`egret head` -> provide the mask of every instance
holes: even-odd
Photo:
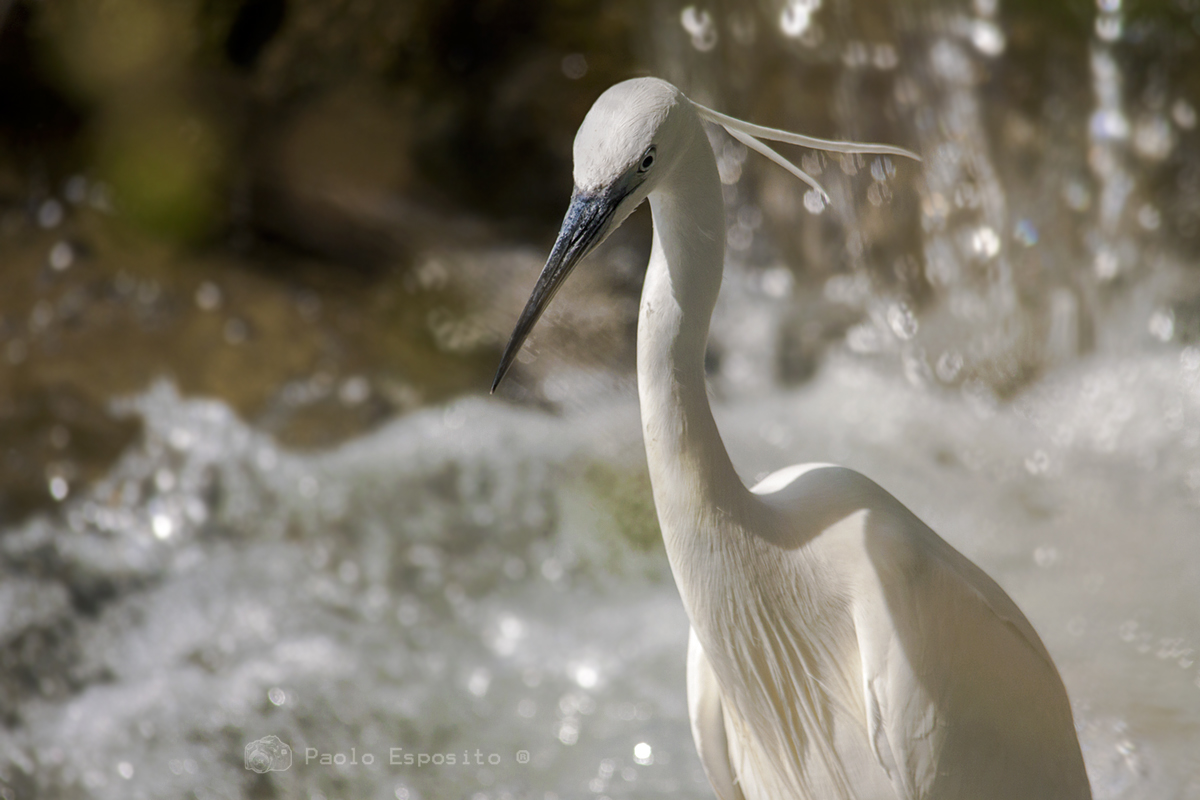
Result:
[[[598,98],[583,121],[574,141],[574,192],[555,244],[504,353],[491,390],[495,391],[537,320],[573,268],[627,218],[652,192],[670,166],[686,131],[678,111],[686,99],[673,85],[650,77],[617,83]]]
[[[828,202],[829,196],[815,179],[764,144],[763,140],[784,142],[832,152],[898,155],[919,161],[917,154],[893,145],[827,140],[756,125],[728,116],[692,102],[671,84],[650,77],[620,82],[600,96],[583,121],[574,143],[574,193],[555,245],[504,352],[491,390],[495,391],[535,323],[572,269],[614,230],[665,180],[691,143],[689,138],[702,131],[698,118],[721,126],[736,140],[761,153],[813,187]]]

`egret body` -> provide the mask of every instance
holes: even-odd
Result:
[[[786,467],[748,489],[736,474],[711,414],[705,387],[704,353],[723,268],[725,215],[717,167],[701,118],[718,122],[755,149],[781,160],[754,136],[846,151],[907,153],[894,147],[825,142],[749,125],[702,108],[663,80],[637,79],[613,86],[596,101],[577,134],[574,147],[575,191],[560,234],[500,364],[497,385],[543,310],[572,268],[648,197],[655,231],[638,320],[637,374],[644,439],[657,512],[670,564],[691,622],[687,686],[693,737],[708,776],[720,800],[893,800],[1082,800],[1091,796],[1067,695],[1052,660],[1032,626],[999,586],[878,485],[851,469],[815,463]]]

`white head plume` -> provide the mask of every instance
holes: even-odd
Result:
[[[718,112],[692,101],[694,106],[701,117],[722,127],[736,140],[765,156],[811,186],[828,202],[830,198],[825,190],[816,179],[786,159],[761,140],[789,143],[815,149],[841,153],[884,154],[900,156],[921,161],[920,155],[906,149],[886,144],[838,141],[823,139],[757,125]]]

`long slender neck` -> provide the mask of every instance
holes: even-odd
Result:
[[[694,134],[669,175],[650,197],[654,231],[652,252],[643,290],[639,317],[637,360],[640,403],[644,437],[655,500],[669,549],[675,536],[685,534],[741,502],[748,493],[734,469],[721,440],[709,406],[705,383],[704,358],[711,316],[721,285],[725,244],[723,196],[713,153],[697,119]]]

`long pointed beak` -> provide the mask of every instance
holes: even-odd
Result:
[[[517,323],[502,357],[491,388],[494,393],[515,359],[530,332],[571,271],[607,234],[610,222],[623,196],[618,193],[586,193],[576,189],[573,195],[556,241],[530,297]]]

